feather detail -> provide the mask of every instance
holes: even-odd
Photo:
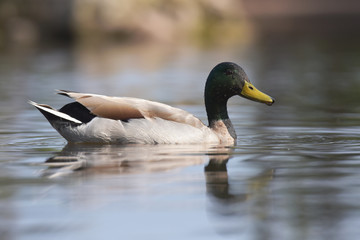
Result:
[[[43,113],[46,118],[50,121],[49,117],[55,117],[77,124],[82,124],[82,122],[64,113],[60,112],[57,110],[48,105],[44,104],[39,104],[35,102],[31,101],[28,101],[28,103],[36,107],[39,111]]]
[[[126,120],[140,118],[159,118],[180,123],[187,124],[197,128],[201,128],[205,126],[200,120],[189,113],[181,109],[172,107],[168,105],[143,99],[124,97],[111,97],[102,95],[72,92],[71,91],[59,90],[58,93],[72,98],[90,110],[92,114],[101,117],[116,120]]]
[[[165,120],[160,118],[148,119],[144,118],[140,119],[132,119],[127,122],[97,117],[88,123],[76,127],[62,128],[63,127],[57,128],[56,124],[54,127],[68,141],[74,143],[82,142],[93,143],[108,143],[127,144],[131,143],[144,144],[183,144],[206,143],[219,143],[220,141],[217,135],[212,130],[205,126],[201,129],[185,124]]]

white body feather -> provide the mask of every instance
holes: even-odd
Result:
[[[165,120],[160,118],[146,119],[132,119],[127,122],[96,117],[88,123],[75,127],[66,127],[53,125],[62,136],[70,142],[84,142],[107,143],[119,143],[123,144],[128,143],[157,144],[177,144],[200,143],[219,143],[220,140],[216,134],[209,128],[205,126],[201,128],[196,128],[190,125]]]

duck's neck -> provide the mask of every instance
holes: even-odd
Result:
[[[227,110],[227,103],[228,99],[227,97],[221,98],[215,98],[210,96],[205,93],[205,104],[208,118],[209,126],[212,129],[216,132],[223,141],[228,141],[232,139],[234,142],[236,139],[236,134],[233,126],[229,118]]]
[[[223,99],[219,98],[214,98],[205,94],[205,104],[209,125],[211,125],[211,122],[221,120],[229,119],[228,113],[227,110],[227,103],[228,99],[224,98]]]

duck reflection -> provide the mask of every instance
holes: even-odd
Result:
[[[229,185],[227,168],[227,164],[230,158],[229,156],[220,156],[216,155],[218,156],[213,156],[211,157],[207,166],[205,166],[205,172],[207,191],[210,194],[220,199],[228,199],[232,198],[231,194],[229,192]]]
[[[235,193],[230,190],[230,186],[227,165],[232,156],[233,148],[216,145],[141,145],[134,144],[130,145],[80,145],[68,144],[62,150],[54,156],[46,160],[45,165],[49,167],[43,171],[43,176],[52,178],[73,173],[80,170],[87,174],[131,174],[166,171],[189,166],[203,164],[209,160],[205,168],[206,185],[208,194],[218,199],[236,201],[246,201],[254,191],[261,191],[268,183],[272,179],[274,171],[271,169],[265,170],[256,176],[246,180],[246,188],[250,188],[242,192]],[[231,189],[237,189],[240,187],[235,185]]]
[[[45,165],[49,167],[43,171],[43,176],[51,178],[58,177],[81,170],[83,172],[101,174],[130,174],[163,171],[195,165],[203,164],[208,158],[207,154],[216,154],[219,156],[224,156],[228,159],[230,148],[213,145],[140,145],[135,144],[125,145],[80,145],[68,144],[62,150],[54,156],[46,160]]]
[[[246,188],[250,188],[245,190],[244,189],[244,193],[231,193],[230,188],[229,178],[227,168],[227,164],[231,156],[219,155],[221,156],[211,157],[209,162],[207,166],[205,166],[205,171],[207,191],[208,193],[218,199],[227,200],[242,201],[246,201],[250,197],[251,193],[255,192],[260,191],[265,188],[272,179],[274,174],[274,169],[267,169],[255,176],[244,180],[245,183],[247,181]]]
[[[86,145],[68,144],[58,153],[48,159],[44,163],[48,168],[43,171],[43,176],[51,178],[58,177],[80,171],[87,174],[132,174],[167,171],[184,167],[203,164],[208,161],[204,169],[205,173],[207,193],[217,199],[236,201],[244,201],[249,198],[249,193],[265,188],[268,183],[272,178],[274,173],[273,169],[265,170],[256,176],[245,180],[247,182],[246,187],[251,189],[242,193],[232,193],[227,169],[227,165],[232,156],[233,148],[224,146],[214,145],[141,145],[134,144],[128,145]],[[238,188],[238,186],[232,186],[233,190]]]
[[[96,176],[103,175],[110,176],[113,181],[112,175],[117,176],[127,174],[137,174],[141,176],[147,173],[168,171],[195,165],[205,165],[205,174],[207,198],[209,201],[207,205],[207,212],[214,223],[214,230],[220,234],[224,232],[228,234],[232,232],[236,234],[245,229],[249,221],[239,222],[245,216],[249,216],[253,219],[265,219],[269,213],[270,197],[268,186],[274,175],[273,169],[261,170],[256,174],[242,176],[233,171],[228,172],[227,166],[231,158],[236,158],[240,155],[233,155],[233,147],[196,145],[101,145],[66,145],[63,150],[47,160],[44,164],[49,167],[43,171],[43,176],[53,178],[71,174],[83,176]],[[104,191],[102,182],[98,187],[93,184],[88,188],[82,186],[76,191],[82,191],[79,202],[89,204],[98,204],[100,195],[102,201],[110,197],[104,197],[105,193],[110,195],[118,191],[126,191],[130,186],[141,189],[142,184],[141,180],[133,185],[127,181],[119,181],[105,182],[109,185]],[[145,182],[150,179],[145,177]],[[146,190],[149,186],[146,182]],[[260,228],[264,228],[257,224]]]
[[[270,213],[271,203],[269,188],[269,184],[274,176],[274,169],[263,169],[258,173],[249,177],[243,177],[235,173],[236,177],[229,177],[227,167],[230,157],[222,156],[212,156],[207,166],[205,165],[206,187],[210,203],[208,207],[209,216],[212,216],[212,220],[216,223],[214,228],[217,233],[221,235],[236,235],[240,234],[245,235],[255,227],[257,235],[259,235],[259,239],[267,239],[268,231],[266,221]]]

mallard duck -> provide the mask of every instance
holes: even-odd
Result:
[[[205,87],[205,103],[209,126],[205,125],[202,121],[186,111],[162,103],[135,98],[123,97],[113,97],[95,94],[73,92],[73,91],[58,90],[58,94],[73,98],[75,102],[70,103],[57,110],[47,105],[28,101],[34,106],[45,116],[50,123],[69,143],[111,143],[174,144],[212,143],[231,144],[236,144],[236,134],[227,112],[227,102],[233,95],[238,95],[248,99],[270,105],[274,104],[274,99],[258,90],[252,85],[243,69],[235,63],[224,62],[215,66],[208,76]]]

